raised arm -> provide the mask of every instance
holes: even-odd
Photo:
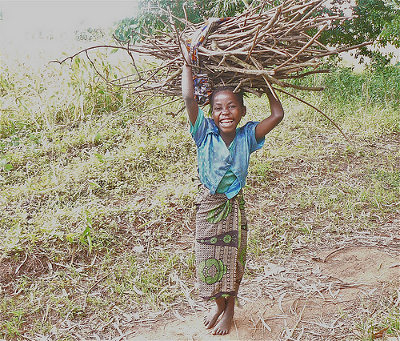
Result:
[[[269,100],[270,106],[271,115],[262,121],[256,126],[255,131],[255,136],[258,141],[262,139],[265,135],[281,122],[284,116],[284,111],[282,106],[280,100],[276,97],[268,90],[267,95]]]
[[[194,85],[191,66],[185,64],[182,68],[182,96],[185,103],[186,108],[190,122],[194,125],[196,121],[198,113],[198,105],[196,100],[194,96]]]
[[[186,108],[190,122],[194,125],[196,121],[198,113],[198,105],[196,100],[194,96],[194,85],[192,71],[192,67],[186,62],[190,60],[189,54],[186,48],[183,44],[181,51],[183,52],[184,56],[185,63],[182,68],[182,76],[181,80],[182,92],[182,96],[185,103]]]

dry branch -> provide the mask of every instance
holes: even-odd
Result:
[[[297,89],[315,91],[322,90],[322,87],[303,87],[284,80],[297,79],[316,73],[323,73],[329,71],[320,68],[324,57],[353,48],[348,46],[340,47],[336,49],[328,48],[318,41],[318,37],[335,22],[346,19],[335,14],[329,15],[321,11],[324,0],[298,1],[284,1],[280,6],[268,9],[270,2],[264,1],[256,7],[248,7],[244,13],[217,23],[215,19],[206,23],[194,24],[185,19],[175,18],[170,13],[171,32],[160,32],[152,36],[146,34],[140,44],[129,46],[128,51],[153,57],[160,63],[154,73],[144,81],[136,74],[137,83],[134,90],[144,93],[156,91],[160,94],[169,96],[180,95],[180,68],[184,61],[181,50],[181,42],[187,44],[203,30],[207,33],[203,41],[197,48],[198,63],[193,66],[195,73],[207,74],[212,87],[220,85],[229,85],[236,88],[251,89],[257,93],[262,93],[273,85],[283,88],[289,87]],[[176,20],[185,23],[185,29],[179,33],[172,21]],[[210,29],[205,29],[212,22],[214,26]],[[135,82],[130,79],[130,87]],[[192,46],[197,42],[192,40]],[[121,85],[128,85],[121,81]]]
[[[132,60],[136,73],[119,79],[113,80],[111,84],[130,88],[131,92],[142,95],[180,96],[181,90],[180,75],[182,66],[185,62],[182,51],[182,43],[186,45],[196,57],[193,67],[194,73],[208,75],[210,87],[226,85],[259,95],[274,88],[291,88],[309,91],[321,91],[323,87],[307,87],[296,84],[292,81],[313,74],[330,72],[321,68],[324,58],[331,55],[357,48],[372,43],[368,42],[355,46],[342,46],[335,48],[329,48],[318,41],[319,36],[332,25],[348,18],[325,13],[321,9],[325,0],[290,0],[270,9],[271,2],[264,0],[255,8],[250,6],[242,14],[221,20],[213,18],[203,24],[193,24],[185,18],[177,18],[167,11],[171,27],[170,32],[159,32],[143,35],[141,44],[122,46],[108,46],[108,47],[124,49]],[[134,59],[135,54],[149,57],[153,61],[139,68]],[[97,47],[91,47],[75,54],[60,62],[73,58],[80,53],[88,51]],[[184,23],[184,30],[179,32],[174,22]],[[324,113],[314,107],[313,108],[329,119]]]

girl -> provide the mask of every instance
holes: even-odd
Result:
[[[224,335],[229,333],[234,314],[234,303],[243,274],[246,254],[247,228],[242,191],[246,180],[250,154],[263,146],[265,135],[275,127],[285,116],[280,101],[270,92],[266,93],[269,100],[271,115],[260,122],[249,122],[239,129],[238,124],[247,112],[243,102],[243,93],[233,93],[233,89],[224,87],[215,89],[210,97],[210,104],[212,111],[212,118],[205,118],[203,112],[199,107],[194,94],[194,85],[191,66],[184,64],[182,72],[182,94],[189,118],[191,133],[197,147],[198,171],[202,187],[197,200],[195,254],[200,296],[208,300],[215,300],[215,306],[204,319],[205,328],[213,328],[213,335]]]

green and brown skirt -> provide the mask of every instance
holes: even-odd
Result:
[[[200,192],[196,201],[197,208],[196,219],[196,232],[195,249],[198,283],[200,296],[205,299],[210,299],[232,295],[236,296],[244,272],[246,256],[247,236],[247,224],[244,207],[244,201],[242,191],[232,199],[228,199],[224,194],[216,194],[212,195],[207,188],[203,187]]]

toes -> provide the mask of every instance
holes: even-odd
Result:
[[[217,328],[219,329],[215,329],[212,334],[215,335],[225,335],[227,334],[227,330],[221,329]]]
[[[216,318],[212,318],[210,319],[209,317],[205,316],[203,322],[206,328],[208,329],[212,328],[215,324],[216,320]]]

